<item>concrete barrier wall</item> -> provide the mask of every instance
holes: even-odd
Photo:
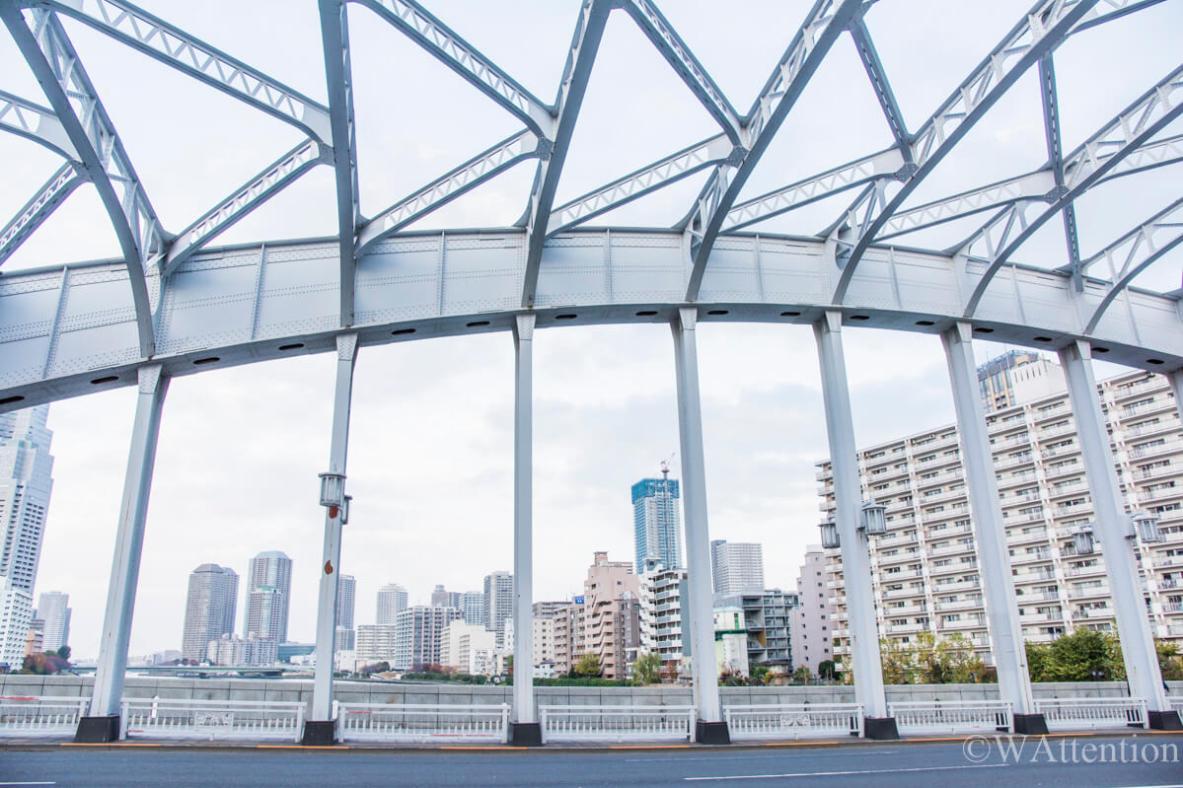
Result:
[[[125,697],[251,701],[311,701],[312,681],[300,679],[192,679],[144,676],[128,676],[125,687]],[[511,688],[485,685],[441,684],[368,681],[337,681],[335,698],[342,703],[494,704],[511,702]],[[661,686],[651,687],[536,687],[538,705],[690,705],[693,701],[688,687]],[[854,690],[848,686],[786,686],[782,687],[722,687],[721,692],[724,705],[792,703],[854,703]],[[0,695],[76,697],[90,695],[93,676],[0,675]],[[950,684],[942,685],[891,685],[886,688],[888,702],[977,700],[998,699],[998,689],[996,684]],[[1037,684],[1033,687],[1035,698],[1118,697],[1129,695],[1125,682],[1067,682]],[[1183,696],[1183,682],[1168,682],[1170,694]]]

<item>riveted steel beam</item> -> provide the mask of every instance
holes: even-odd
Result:
[[[79,161],[78,153],[61,123],[53,111],[4,91],[0,91],[0,128],[40,144],[61,156],[75,162]]]
[[[75,189],[85,181],[72,163],[66,163],[47,181],[9,222],[0,231],[0,265],[9,258],[16,250],[53,212]]]

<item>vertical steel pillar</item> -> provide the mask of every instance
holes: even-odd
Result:
[[[1130,694],[1146,700],[1152,728],[1179,723],[1179,717],[1171,708],[1166,696],[1133,551],[1128,541],[1132,523],[1125,511],[1091,360],[1091,347],[1087,342],[1078,340],[1060,350],[1059,355],[1065,376],[1096,519],[1094,530],[1101,544],[1113,603]]]
[[[1040,734],[1048,732],[1042,716],[1035,713],[1029,675],[996,479],[983,407],[980,395],[972,343],[972,325],[965,322],[959,322],[940,335],[947,361],[958,427],[983,587],[991,646],[997,672],[1001,699],[1013,705],[1015,733]]]
[[[712,744],[730,744],[729,730],[722,716],[715,656],[713,587],[711,575],[709,530],[705,482],[705,466],[696,343],[696,307],[682,307],[671,324],[675,356],[684,510],[684,525],[688,573],[689,623],[692,657],[691,661],[694,701],[697,711],[696,742]]]
[[[541,729],[535,718],[533,679],[532,584],[532,517],[533,509],[532,486],[532,342],[536,315],[528,313],[516,316],[514,335],[515,357],[514,465],[514,635],[513,720],[509,728],[509,743],[521,746],[541,746]]]
[[[895,720],[888,716],[883,679],[867,538],[859,526],[862,502],[857,452],[841,335],[842,313],[831,309],[813,326],[818,349],[827,432],[835,486],[836,508],[836,523],[839,535],[847,604],[856,701],[862,705],[866,716],[865,733],[868,738],[899,738]]]
[[[158,363],[138,369],[138,395],[118,526],[112,569],[89,716],[82,719],[76,734],[76,741],[89,742],[111,741],[118,738],[120,710],[147,512],[162,410],[169,382]]]
[[[343,506],[326,506],[323,548],[319,585],[315,651],[316,661],[311,716],[305,723],[303,742],[309,745],[331,744],[335,739],[332,702],[333,698],[333,680],[343,517],[346,513]],[[353,377],[357,352],[357,334],[344,334],[337,337],[337,360],[329,469],[328,474],[340,476],[343,491],[346,469]]]

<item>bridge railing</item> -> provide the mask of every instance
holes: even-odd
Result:
[[[336,735],[337,741],[431,741],[454,740],[507,742],[510,708],[508,704],[365,704],[336,702],[334,706],[337,722]]]
[[[771,704],[731,705],[724,708],[724,716],[733,739],[754,738],[793,738],[848,735],[862,737],[864,733],[864,717],[862,704],[840,703],[836,704]]]
[[[694,706],[598,705],[546,705],[538,707],[543,742],[567,740],[572,741],[693,740],[696,718]]]
[[[287,739],[298,741],[302,738],[305,706],[302,702],[205,700],[185,699],[125,699],[122,703],[120,738],[138,737],[228,739]]]
[[[86,715],[90,698],[35,696],[0,696],[0,736],[72,735],[76,731],[81,717]]]
[[[1147,704],[1145,699],[1133,697],[1113,698],[1079,698],[1037,699],[1035,703],[1036,711],[1044,715],[1049,730],[1062,730],[1125,727],[1147,727]]]
[[[962,700],[958,701],[924,701],[891,703],[888,707],[889,716],[895,718],[900,733],[927,733],[931,734],[979,731],[1009,731],[1013,729],[1013,710],[1010,702],[998,700]]]
[[[1183,695],[1179,696],[1169,696],[1168,701],[1172,709],[1181,714],[1183,714]]]

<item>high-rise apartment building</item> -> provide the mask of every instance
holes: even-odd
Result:
[[[393,623],[387,624],[361,625],[357,627],[355,655],[358,661],[362,663],[374,663],[384,661],[389,664],[394,662],[396,654],[397,626]]]
[[[236,637],[229,632],[216,639],[209,640],[204,658],[213,665],[230,666],[268,666],[278,663],[278,643],[275,639],[254,637],[242,638]]]
[[[433,590],[431,597],[431,606],[438,607],[454,607],[462,609],[462,593],[447,591],[443,585],[436,585]]]
[[[989,660],[985,613],[956,426],[946,426],[863,449],[859,458],[864,494],[886,505],[887,534],[870,539],[872,574],[880,636],[906,643],[923,630],[938,636],[961,633]],[[1023,635],[1027,641],[1047,642],[1081,627],[1109,631],[1115,626],[1102,552],[1076,554],[1072,536],[1093,521],[1093,507],[1067,394],[1059,393],[988,413],[987,420]],[[1162,543],[1129,542],[1137,557],[1153,634],[1162,639],[1183,641],[1183,431],[1168,383],[1162,376],[1133,371],[1098,383],[1127,511],[1146,510],[1158,516]],[[834,609],[834,652],[839,658],[849,652],[839,550],[827,550],[828,588]],[[829,462],[821,462],[817,472],[824,509],[833,511],[833,480]]]
[[[796,593],[786,593],[779,589],[766,589],[759,592],[717,596],[715,600],[715,609],[739,609],[743,611],[745,625],[747,632],[747,649],[749,665],[775,666],[787,670],[792,667],[790,619],[798,600]]]
[[[485,623],[485,628],[497,634],[498,648],[504,648],[505,621],[512,618],[514,601],[514,581],[513,576],[510,572],[502,571],[496,571],[484,577]]]
[[[762,591],[764,587],[762,548],[759,543],[737,543],[724,540],[711,540],[711,559],[714,594],[752,593]]]
[[[354,576],[348,575],[341,575],[339,579],[337,606],[336,651],[354,651],[356,644],[355,616],[356,598],[356,580]]]
[[[15,670],[22,665],[33,611],[33,592],[37,574],[52,485],[53,458],[50,452],[52,433],[46,426],[48,406],[43,406],[0,414],[0,665],[7,664]]]
[[[189,576],[187,597],[183,629],[181,655],[183,659],[202,663],[207,657],[210,643],[234,632],[239,577],[232,569],[212,563],[206,563],[197,567]]]
[[[978,367],[977,372],[981,397],[987,412],[1015,406],[1021,402],[1058,391],[1053,381],[1059,380],[1062,389],[1062,378],[1056,365],[1044,355],[1033,351],[1011,350],[988,361]],[[1051,383],[1053,389],[1042,388]]]
[[[825,551],[818,545],[810,545],[807,549],[804,562],[800,569],[797,581],[798,606],[790,612],[790,635],[792,662],[794,669],[804,666],[816,675],[821,662],[833,659],[831,607],[826,568]]]
[[[654,559],[649,559],[640,578],[640,620],[642,647],[645,652],[658,654],[664,670],[680,671],[684,658],[691,657],[691,641],[689,633],[689,615],[684,616],[682,611],[688,611],[688,571],[681,568],[667,569]]]
[[[377,593],[376,624],[381,625],[394,625],[397,615],[408,607],[408,594],[405,588],[398,584],[391,583],[381,587]]]
[[[287,642],[292,563],[284,553],[277,551],[264,551],[251,559],[248,578],[246,618],[244,622],[244,637],[254,636],[261,639],[269,638],[281,642]]]
[[[56,591],[50,591],[39,594],[36,617],[42,621],[42,650],[55,652],[62,647],[69,644],[69,633],[72,610],[69,606],[69,594]]]
[[[622,679],[627,677],[632,660],[640,646],[639,577],[633,573],[631,562],[610,562],[606,552],[596,552],[584,584],[584,653],[591,652],[597,656],[604,678]]]
[[[460,608],[466,623],[485,626],[486,622],[486,603],[483,591],[468,591],[460,593]]]
[[[445,627],[452,622],[463,618],[458,608],[421,606],[411,607],[399,613],[396,618],[394,659],[390,666],[396,670],[419,670],[428,666],[440,664],[442,635]]]
[[[485,673],[494,662],[493,655],[495,648],[495,634],[479,624],[471,624],[458,619],[446,624],[441,635],[439,664],[470,674]]]
[[[678,480],[668,478],[668,471],[663,471],[663,479],[649,478],[638,481],[631,487],[631,496],[634,509],[635,573],[643,572],[646,558],[658,559],[665,567],[672,568],[683,567],[680,530],[680,489]]]
[[[566,675],[571,671],[577,658],[582,652],[582,638],[581,633],[583,596],[569,600],[534,602],[532,609],[534,628],[534,660],[536,666],[552,661],[555,675]]]

